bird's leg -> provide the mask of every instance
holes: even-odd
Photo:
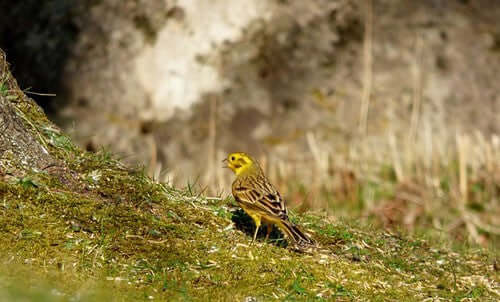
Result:
[[[256,239],[257,234],[261,223],[261,221],[260,217],[253,217],[256,225],[256,228],[254,234],[253,239],[251,243],[252,245],[253,243]]]
[[[267,242],[269,238],[269,236],[272,230],[272,224],[268,223],[270,224],[267,224],[267,231],[265,239],[265,242]]]
[[[257,225],[254,233],[253,239],[251,243],[253,244],[253,243],[256,239],[257,234],[259,229],[259,225],[258,227]]]

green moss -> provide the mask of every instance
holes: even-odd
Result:
[[[303,215],[291,215],[293,221],[308,229],[319,243],[321,248],[310,254],[297,253],[288,248],[280,233],[275,230],[268,244],[260,236],[255,244],[250,244],[254,228],[253,221],[240,210],[233,211],[230,199],[207,199],[194,191],[191,185],[181,189],[155,183],[140,170],[126,168],[108,152],[87,153],[80,150],[48,120],[36,104],[24,96],[11,77],[5,77],[6,66],[1,66],[0,95],[7,93],[18,115],[26,122],[26,126],[58,162],[47,169],[28,171],[17,179],[0,179],[0,257],[0,300],[74,301],[125,300],[131,301],[158,300],[242,301],[250,297],[260,300],[419,301],[429,297],[456,300],[466,298],[477,301],[498,300],[498,275],[492,265],[495,253],[473,247],[464,247],[454,251],[444,243],[430,241],[425,238],[390,233],[349,220],[333,223],[320,213]],[[394,184],[367,183],[357,187],[360,208],[366,194],[376,199],[389,198],[394,195]],[[6,152],[2,166],[9,167],[10,156]]]
[[[8,89],[6,84],[2,82],[0,82],[0,95],[3,96],[7,96],[8,94]]]
[[[312,254],[297,253],[287,248],[281,234],[275,230],[268,244],[260,236],[255,244],[250,244],[254,228],[252,220],[241,210],[233,210],[232,200],[228,198],[207,199],[194,191],[192,186],[181,189],[155,183],[140,170],[126,168],[109,153],[102,151],[94,154],[83,152],[73,145],[70,140],[51,125],[36,108],[28,104],[19,107],[32,128],[47,145],[51,153],[63,163],[56,173],[49,171],[31,171],[15,181],[0,181],[0,257],[4,263],[0,268],[0,297],[6,300],[27,299],[42,301],[78,300],[83,301],[127,300],[131,301],[158,300],[222,300],[241,301],[252,296],[258,300],[316,301],[418,301],[431,297],[453,300],[468,299],[482,301],[498,299],[498,277],[492,266],[495,253],[473,247],[464,247],[454,251],[443,242],[434,242],[422,237],[394,234],[349,220],[332,223],[321,213],[291,216],[294,221],[310,231],[321,246]],[[391,188],[368,183],[363,190],[371,190],[375,198],[386,198],[393,194]]]
[[[192,300],[242,300],[249,296],[264,300],[276,299],[290,301],[314,300],[321,301],[336,299],[341,301],[374,300],[385,301],[389,299],[409,301],[420,300],[428,295],[457,300],[464,298],[480,301],[496,298],[495,293],[487,288],[498,281],[488,262],[490,255],[484,251],[473,253],[466,250],[457,255],[442,246],[432,249],[424,240],[408,238],[348,224],[330,224],[316,215],[294,216],[298,223],[307,224],[323,247],[313,255],[301,254],[261,241],[250,247],[251,235],[244,233],[245,228],[252,229],[253,224],[237,226],[232,220],[234,214],[226,207],[228,200],[207,200],[202,197],[193,197],[193,192],[179,190],[152,182],[139,171],[128,171],[104,154],[82,154],[71,163],[80,176],[78,181],[82,186],[79,191],[71,191],[45,174],[38,176],[40,185],[32,185],[30,181],[24,180],[17,183],[0,183],[1,226],[4,236],[0,239],[2,259],[10,259],[10,266],[16,267],[15,274],[7,270],[2,274],[7,283],[13,282],[20,271],[36,272],[32,282],[50,275],[50,281],[41,295],[48,301],[56,301],[60,297],[49,294],[54,288],[65,297],[73,297],[78,291],[82,280],[90,280],[84,296],[97,300],[101,292],[114,292],[114,299],[139,300],[157,299]],[[21,295],[12,287],[5,287],[3,295]],[[480,285],[479,276],[489,283]],[[456,286],[451,281],[454,277],[458,281]]]

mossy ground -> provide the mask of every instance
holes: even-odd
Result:
[[[327,217],[317,213],[292,218],[311,231],[322,247],[313,254],[297,253],[287,248],[276,233],[271,243],[264,243],[262,238],[255,245],[250,245],[252,224],[239,210],[233,210],[231,199],[197,196],[188,188],[181,190],[153,182],[140,171],[126,169],[104,152],[96,154],[82,153],[75,150],[68,164],[73,179],[64,181],[45,173],[35,173],[15,182],[0,182],[0,254],[3,264],[0,296],[16,299],[33,299],[41,301],[150,300],[211,300],[244,301],[248,296],[260,300],[323,300],[336,299],[340,301],[420,301],[428,298],[461,301],[465,298],[477,301],[493,301],[500,298],[499,279],[494,252],[475,247],[450,248],[445,243],[422,237],[411,238],[346,222],[330,223]]]
[[[471,246],[450,247],[449,243],[418,235],[409,236],[361,225],[356,221],[331,222],[327,215],[315,213],[292,216],[293,220],[309,230],[321,246],[316,252],[308,254],[291,251],[276,231],[270,243],[264,243],[262,237],[251,246],[252,222],[240,210],[236,210],[230,198],[209,198],[196,194],[190,187],[179,189],[153,182],[140,171],[126,168],[106,152],[90,153],[83,152],[73,145],[70,140],[53,126],[33,102],[28,100],[11,79],[2,75],[0,95],[13,102],[34,134],[57,161],[54,166],[25,172],[23,178],[0,172],[0,301],[123,301],[160,300],[266,301],[271,300],[403,301],[441,300],[462,301],[497,301],[500,297],[497,251]]]

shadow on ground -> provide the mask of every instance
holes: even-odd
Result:
[[[238,209],[233,212],[231,220],[234,222],[235,228],[245,233],[251,240],[255,231],[255,224],[249,215],[247,215],[242,209]],[[273,244],[280,247],[287,247],[288,243],[282,234],[277,227],[273,226],[272,232],[270,234],[268,241],[268,243]],[[267,229],[265,225],[261,225],[256,240],[263,242],[265,238]]]

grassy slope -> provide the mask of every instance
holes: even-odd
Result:
[[[499,279],[493,265],[495,255],[478,248],[466,248],[453,252],[442,243],[401,236],[346,224],[329,224],[324,216],[310,215],[294,218],[313,232],[323,248],[313,255],[299,254],[277,244],[260,243],[250,246],[249,223],[241,213],[228,211],[228,200],[209,199],[191,194],[189,190],[178,190],[152,182],[140,172],[127,170],[104,154],[86,154],[73,150],[74,157],[69,166],[75,179],[66,183],[43,173],[34,174],[15,183],[0,182],[0,259],[5,263],[1,283],[5,288],[3,295],[19,295],[27,284],[34,288],[33,294],[43,301],[79,297],[83,300],[94,300],[98,296],[119,300],[175,298],[179,300],[242,300],[250,296],[263,299],[320,300],[336,297],[340,300],[409,301],[437,297],[459,301],[466,297],[481,301],[499,299]]]
[[[54,158],[61,160],[62,166],[31,173],[21,179],[0,175],[0,301],[52,301],[163,300],[215,300],[242,301],[249,296],[261,300],[324,300],[419,301],[432,296],[459,301],[465,298],[478,301],[493,301],[500,298],[498,270],[495,265],[498,256],[493,252],[473,247],[451,250],[446,243],[420,238],[410,238],[348,223],[331,223],[319,214],[292,217],[314,233],[322,248],[314,254],[300,254],[283,247],[282,240],[274,244],[260,242],[250,246],[251,222],[239,211],[230,211],[230,199],[209,199],[194,194],[189,188],[177,189],[154,183],[141,172],[127,169],[105,153],[89,154],[78,149],[46,119],[16,86],[6,69],[2,67],[0,97],[15,103],[16,109],[29,123],[29,127]]]

